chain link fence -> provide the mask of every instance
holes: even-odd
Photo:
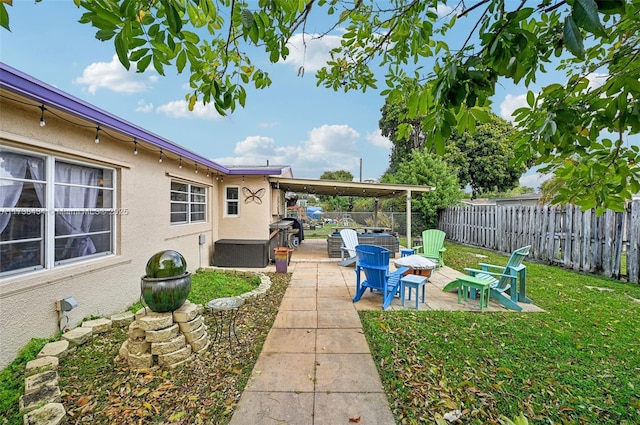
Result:
[[[325,212],[322,216],[325,221],[329,220],[341,226],[349,226],[374,227],[389,228],[394,232],[401,236],[407,235],[406,220],[407,217],[405,212],[378,212],[376,216],[373,212]],[[411,235],[419,235],[427,228],[422,214],[414,212],[411,216],[412,231]]]

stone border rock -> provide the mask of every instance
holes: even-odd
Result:
[[[24,418],[24,425],[58,425],[64,422],[66,418],[66,411],[61,401],[61,393],[59,387],[59,377],[57,372],[60,360],[73,351],[78,346],[87,342],[95,335],[109,331],[114,327],[127,327],[134,322],[135,316],[131,311],[113,314],[109,319],[103,318],[85,321],[79,326],[61,336],[61,340],[49,343],[44,346],[35,359],[27,363],[25,370],[25,394],[20,397],[20,412],[26,411]],[[261,282],[257,289],[238,295],[246,301],[264,296],[271,286],[271,279],[262,272],[244,270],[217,268],[205,268],[204,271],[227,272],[231,271],[259,275]]]
[[[264,296],[271,286],[271,279],[262,272],[253,271],[249,270],[235,269],[231,269],[218,267],[208,267],[203,269],[203,271],[222,272],[233,272],[239,274],[253,274],[259,276],[261,281],[260,285],[256,289],[242,294],[238,296],[248,301],[254,298]]]
[[[264,296],[271,286],[271,279],[267,276],[262,273],[256,273],[260,278],[261,282],[259,286],[255,289],[251,291],[240,295],[240,297],[246,300],[260,297]]]

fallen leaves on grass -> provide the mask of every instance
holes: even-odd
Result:
[[[63,402],[68,415],[68,423],[78,424],[82,423],[124,425],[141,423],[180,424],[205,424],[222,425],[228,423],[236,406],[274,320],[289,279],[287,274],[269,274],[273,285],[265,296],[245,303],[237,318],[237,333],[241,343],[222,341],[214,342],[211,330],[214,326],[213,319],[205,313],[205,319],[212,342],[208,350],[184,365],[172,370],[165,370],[155,367],[147,370],[131,371],[127,364],[116,358],[121,344],[127,337],[125,329],[115,329],[109,333],[96,336],[90,343],[80,347],[62,363],[59,371]]]

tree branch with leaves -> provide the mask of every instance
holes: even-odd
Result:
[[[317,85],[342,91],[377,89],[380,72],[385,83],[380,95],[392,100],[411,92],[404,121],[420,127],[427,144],[440,154],[453,131],[474,131],[478,122],[487,122],[496,85],[508,80],[530,90],[528,106],[517,111],[515,141],[522,162],[532,161],[567,180],[566,190],[558,200],[569,199],[584,208],[622,208],[632,193],[640,192],[639,147],[626,141],[640,132],[639,116],[640,78],[640,0],[543,0],[512,2],[501,0],[481,0],[453,3],[442,0],[355,0],[215,0],[73,0],[85,12],[79,22],[95,26],[97,39],[112,42],[122,66],[142,72],[151,67],[162,76],[169,67],[190,74],[190,91],[185,96],[192,110],[197,102],[213,103],[220,114],[232,113],[238,105],[245,106],[247,86],[263,89],[271,85],[269,73],[251,61],[256,46],[263,50],[273,64],[289,56],[288,42],[296,31],[304,31],[308,21],[327,24],[315,34],[340,35],[340,46],[332,50],[327,65],[316,73]],[[533,90],[534,85],[549,66],[566,72],[566,80]],[[0,0],[0,26],[9,30],[8,0]],[[462,46],[450,46],[451,34],[462,30],[468,34]],[[596,70],[605,75],[604,83],[597,87],[585,83]],[[435,12],[446,4],[457,6],[444,19]]]

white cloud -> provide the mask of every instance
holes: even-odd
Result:
[[[451,14],[452,13],[454,9],[444,4],[438,4],[436,8],[431,10],[435,10],[436,14],[440,17],[444,17]]]
[[[365,137],[368,142],[375,146],[390,149],[393,147],[393,143],[386,137],[381,134],[381,130],[377,129],[376,131],[368,133]]]
[[[284,147],[276,145],[275,139],[261,136],[250,136],[237,143],[234,150],[234,157],[218,158],[212,160],[224,165],[264,165],[268,162],[272,165],[291,165],[296,177],[318,178],[324,171],[346,170],[354,173],[359,167],[359,158],[357,152],[357,142],[361,136],[358,132],[346,125],[324,125],[310,131],[306,140],[301,140],[297,145]]]
[[[155,111],[163,113],[168,116],[176,118],[195,118],[207,120],[215,120],[225,118],[219,114],[215,108],[213,103],[209,103],[205,105],[198,101],[194,106],[193,112],[188,109],[188,103],[184,100],[175,100],[158,107]]]
[[[526,94],[523,94],[515,96],[508,93],[500,105],[500,115],[504,120],[513,121],[512,115],[515,110],[522,107],[527,107]],[[609,76],[608,74],[596,73],[592,73],[585,76],[589,80],[588,89],[589,90],[601,87],[606,81]]]
[[[144,99],[139,101],[135,110],[136,112],[140,112],[147,113],[152,112],[154,107],[153,103],[149,102],[150,103],[146,103]]]
[[[553,177],[553,174],[544,174],[531,170],[522,176],[519,180],[520,186],[524,186],[533,188],[537,190],[539,189],[541,184],[545,181]]]
[[[276,127],[280,124],[276,121],[272,122],[262,122],[258,123],[258,127],[263,128],[271,128]]]
[[[240,157],[248,158],[252,157],[268,159],[269,156],[284,157],[289,156],[285,150],[287,149],[276,146],[275,142],[271,137],[255,136],[250,136],[245,139],[237,143],[234,149],[234,153]]]
[[[288,45],[290,53],[284,63],[293,65],[297,68],[304,66],[305,73],[312,73],[317,71],[323,67],[330,58],[329,51],[334,48],[340,46],[340,37],[335,35],[326,35],[321,38],[315,38],[319,36],[315,34],[295,34],[289,41]]]
[[[507,94],[505,98],[500,105],[500,116],[504,119],[511,122],[513,121],[512,115],[515,110],[519,108],[527,106],[526,94],[515,96]]]
[[[249,166],[254,165],[266,165],[267,161],[272,165],[289,165],[294,162],[298,155],[296,147],[279,147],[272,138],[261,136],[250,136],[236,143],[233,157],[216,158],[212,160],[223,165]]]
[[[593,89],[598,88],[605,84],[606,81],[609,76],[608,74],[596,73],[591,73],[586,76],[586,77],[589,81],[588,89]]]
[[[128,71],[121,65],[115,54],[110,62],[95,62],[85,68],[81,77],[75,78],[74,83],[88,86],[89,93],[95,94],[100,87],[121,93],[135,93],[147,90],[157,80],[157,76],[146,73],[139,73],[135,72],[135,65]]]

